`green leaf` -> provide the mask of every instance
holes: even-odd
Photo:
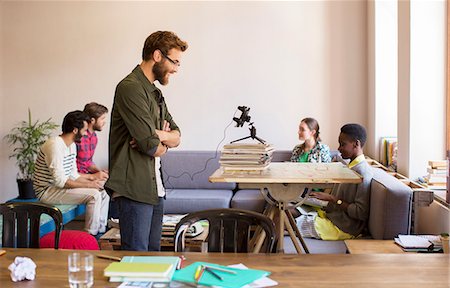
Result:
[[[34,172],[36,158],[42,145],[46,141],[53,131],[59,126],[52,122],[50,118],[45,121],[41,122],[38,120],[33,123],[30,109],[28,109],[28,121],[22,121],[12,128],[8,134],[4,136],[4,139],[12,149],[12,153],[8,156],[16,159],[16,163],[19,169],[19,174],[18,178],[25,179],[31,179]]]

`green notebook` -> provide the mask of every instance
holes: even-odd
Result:
[[[140,277],[118,276],[110,277],[110,282],[169,282],[172,278],[174,272],[181,258],[174,256],[124,256],[120,262],[145,263],[170,264],[172,267],[167,275],[163,277]]]
[[[195,283],[194,275],[196,270],[199,265],[204,265],[221,268],[228,270],[236,271],[236,274],[233,274],[216,270],[214,270],[215,273],[221,276],[223,280],[218,279],[211,274],[206,271],[202,274],[201,278],[197,284],[208,286],[217,286],[231,288],[238,288],[246,285],[251,283],[256,280],[269,275],[270,272],[261,270],[249,269],[242,269],[232,268],[216,264],[203,262],[196,262],[180,270],[175,271],[174,275],[172,279],[177,281]]]
[[[141,263],[119,262],[113,262],[106,267],[104,271],[104,276],[110,277],[114,276],[131,277],[166,277],[170,273],[173,266],[172,264],[164,263]]]

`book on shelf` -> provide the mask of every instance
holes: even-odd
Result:
[[[429,163],[428,164],[431,168],[436,169],[446,169],[447,165],[447,161],[445,160],[431,160],[427,162]]]
[[[433,190],[446,190],[447,188],[447,187],[446,183],[435,183],[437,184],[430,183],[426,183],[427,187]]]
[[[445,175],[430,174],[426,177],[427,179],[427,183],[432,184],[446,184],[447,180],[447,176]]]
[[[428,174],[437,175],[445,175],[447,174],[447,170],[446,167],[434,168],[429,167],[427,168],[427,172]]]
[[[110,282],[170,282],[181,258],[174,256],[124,256],[120,262],[111,263],[104,271],[104,275],[110,278]]]
[[[380,140],[380,146],[379,155],[380,163],[388,167],[391,166],[396,166],[397,150],[397,138],[395,137],[382,137]]]

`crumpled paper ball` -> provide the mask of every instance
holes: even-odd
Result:
[[[21,281],[25,279],[30,280],[34,280],[36,275],[35,268],[36,270],[36,265],[30,258],[26,257],[16,257],[13,263],[10,264],[8,268],[11,272],[11,278],[13,282]]]

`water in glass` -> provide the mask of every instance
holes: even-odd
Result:
[[[68,270],[69,286],[72,288],[87,288],[93,286],[93,256],[88,253],[73,253],[69,255],[68,262]]]

